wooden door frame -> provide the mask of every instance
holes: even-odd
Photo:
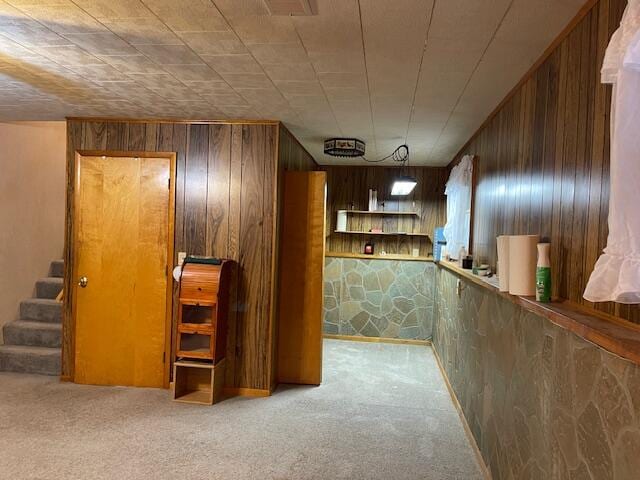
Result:
[[[92,150],[76,150],[74,164],[75,171],[74,188],[71,195],[73,208],[73,230],[71,246],[71,255],[72,259],[70,284],[74,290],[70,310],[72,331],[70,332],[73,348],[68,352],[69,362],[73,369],[70,380],[75,383],[75,352],[77,285],[75,280],[78,276],[78,256],[73,253],[77,251],[78,241],[78,231],[80,188],[80,177],[81,173],[80,162],[83,157],[107,157],[134,158],[138,157],[145,158],[164,158],[169,159],[169,175],[170,181],[169,188],[167,256],[167,276],[166,295],[165,328],[164,367],[163,384],[164,388],[169,388],[170,382],[170,372],[172,360],[173,298],[173,289],[172,274],[174,259],[175,218],[176,156],[176,152],[113,151],[109,150],[100,151]]]

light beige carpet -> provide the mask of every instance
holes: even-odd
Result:
[[[158,479],[204,480],[275,479],[379,479],[384,480],[443,479],[480,480],[482,476],[430,349],[426,347],[361,343],[327,340],[325,344],[324,383],[319,387],[281,387],[272,397],[263,399],[234,398],[211,407],[190,405],[172,402],[168,391],[114,387],[96,387],[59,383],[55,378],[9,373],[0,374],[0,479]]]

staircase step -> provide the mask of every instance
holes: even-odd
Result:
[[[6,324],[3,328],[4,343],[7,345],[19,345],[58,348],[61,346],[62,328],[61,324],[37,322],[18,320]]]
[[[54,277],[61,278],[64,276],[64,261],[62,260],[55,260],[51,262],[50,269],[50,277]]]
[[[37,298],[55,299],[62,289],[63,287],[63,278],[48,277],[38,280],[36,283],[36,294]]]
[[[33,298],[21,302],[20,307],[20,313],[21,319],[41,322],[56,323],[61,323],[62,319],[62,303],[58,302],[54,299],[43,299]]]
[[[0,371],[7,371],[25,373],[34,373],[48,375],[59,375],[61,370],[61,348],[56,348],[10,345],[0,345]]]

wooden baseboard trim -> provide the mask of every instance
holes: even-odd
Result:
[[[471,445],[482,471],[485,480],[493,480],[492,475],[484,460],[475,438],[469,426],[459,401],[451,385],[440,358],[435,348],[432,348],[436,362],[444,380],[448,391],[460,418],[466,435]]]
[[[328,334],[324,334],[323,337],[327,339],[373,343],[383,343],[398,344],[413,345],[430,346],[432,343],[428,340],[402,339],[395,338],[373,337],[343,335]]]
[[[271,396],[271,391],[264,389],[242,388],[229,387],[225,387],[222,392],[226,395],[233,396],[259,397],[266,397]]]

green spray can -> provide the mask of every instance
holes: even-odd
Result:
[[[551,300],[551,270],[549,254],[550,250],[550,243],[538,243],[537,247],[538,251],[538,259],[536,271],[536,301],[544,303],[549,303]]]

